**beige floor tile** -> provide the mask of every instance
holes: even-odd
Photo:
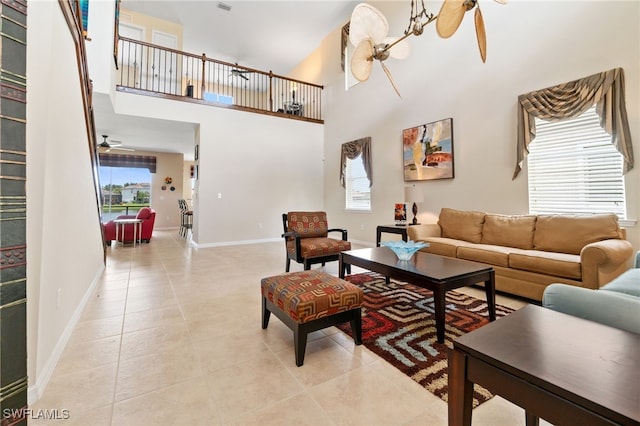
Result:
[[[115,403],[113,407],[113,414],[112,425],[126,426],[183,425],[221,425],[217,411],[210,398],[205,380],[201,378],[196,378],[136,397]]]
[[[94,408],[100,407],[113,403],[117,364],[113,363],[88,370],[77,371],[67,374],[59,374],[55,371],[49,382],[43,395],[40,399],[32,408],[37,409],[51,409],[68,410],[72,417],[77,413],[84,413]]]
[[[144,356],[122,360],[119,365],[116,386],[115,401],[120,401],[154,391],[191,379],[203,376],[204,370],[200,367],[197,356],[189,344],[156,353]]]
[[[69,341],[69,345],[83,341],[99,339],[101,338],[119,335],[122,333],[123,321],[123,316],[116,316],[91,320],[79,321],[74,330]]]
[[[177,307],[178,303],[172,291],[165,294],[150,294],[144,295],[128,296],[125,309],[125,313],[130,313],[146,311],[171,307]]]
[[[338,344],[329,337],[325,336],[307,343],[303,367],[298,367],[295,364],[295,359],[293,346],[288,350],[275,353],[298,381],[308,388],[330,380],[352,370],[356,369],[368,363],[366,356],[364,361],[360,349],[357,350],[360,355],[354,355],[355,347],[349,350]]]
[[[339,425],[340,423],[333,422],[314,400],[306,394],[299,394],[292,397],[244,415],[224,423],[228,425],[251,426],[284,425],[309,426],[324,426]]]
[[[184,320],[179,305],[174,305],[158,309],[154,309],[137,312],[127,312],[124,317],[123,333],[127,333],[152,328],[169,326],[173,324]]]
[[[121,359],[128,359],[152,354],[159,351],[165,351],[174,348],[186,345],[190,345],[189,331],[185,321],[177,321],[169,325],[125,333],[123,334],[122,338]]]
[[[61,358],[56,367],[55,374],[65,374],[77,371],[88,370],[97,367],[118,362],[120,348],[121,334],[111,336],[92,340],[87,340],[76,342],[70,342],[65,349]]]
[[[229,368],[218,370],[207,376],[211,396],[214,403],[219,412],[223,423],[228,422],[249,412],[263,408],[274,403],[293,396],[302,392],[303,388],[292,376],[287,369],[276,359],[264,361],[260,366],[252,363],[243,363]]]
[[[369,364],[332,379],[310,389],[309,393],[336,424],[345,425],[398,425],[408,422],[424,411],[425,407],[425,396],[413,394],[388,382],[385,376],[375,374],[376,369]]]
[[[334,326],[309,334],[304,365],[296,368],[292,331],[273,315],[266,331],[261,328],[260,278],[284,273],[284,248],[281,242],[195,249],[174,230],[156,230],[150,244],[108,248],[106,268],[40,400],[30,408],[69,409],[71,418],[64,425],[252,425],[423,425],[447,425],[447,405],[362,345],[356,346],[351,338]],[[474,425],[508,426],[524,424],[523,410],[497,396],[474,411]],[[516,309],[526,305],[526,301],[497,294],[496,302]],[[324,267],[312,267],[337,276],[338,262],[330,262]],[[464,287],[462,292],[484,299],[484,290]],[[301,271],[303,266],[292,262],[291,271]],[[31,420],[29,424],[55,424]],[[362,269],[354,268],[353,273],[363,273]]]
[[[89,301],[81,316],[80,321],[99,319],[117,316],[122,316],[124,313],[126,299],[121,299],[123,300],[109,301],[93,300]]]
[[[228,335],[193,342],[194,351],[196,352],[201,366],[208,372],[215,372],[216,370],[229,368],[241,364],[246,364],[258,366],[277,359],[275,355],[263,341],[260,335],[262,331],[261,328],[253,331],[248,331],[244,334]]]

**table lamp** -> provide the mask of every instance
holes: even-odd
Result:
[[[409,202],[413,202],[412,208],[413,218],[411,225],[415,225],[419,224],[416,216],[418,212],[417,203],[420,203],[424,201],[424,196],[422,190],[414,185],[405,187],[405,199]]]

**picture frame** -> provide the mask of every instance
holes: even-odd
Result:
[[[402,137],[404,182],[445,179],[453,179],[455,175],[454,171],[453,118],[447,118],[403,130]]]
[[[406,224],[407,216],[407,207],[406,203],[395,203],[394,208],[394,218],[396,225],[404,225]]]

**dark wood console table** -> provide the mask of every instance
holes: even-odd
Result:
[[[376,229],[376,246],[378,247],[380,246],[381,236],[382,233],[387,233],[400,234],[403,241],[407,241],[408,237],[407,234],[407,230],[409,225],[379,225]]]

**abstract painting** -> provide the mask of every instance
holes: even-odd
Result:
[[[444,179],[454,178],[453,131],[452,118],[448,118],[403,130],[403,159],[404,181],[414,181]]]

